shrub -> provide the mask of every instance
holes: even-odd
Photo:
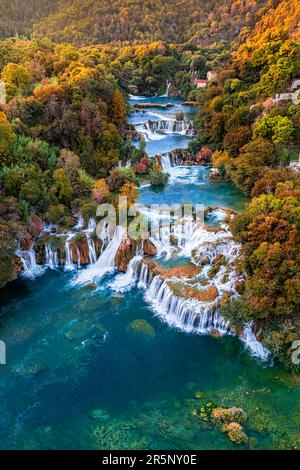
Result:
[[[152,186],[163,186],[167,184],[169,178],[169,174],[161,172],[162,171],[152,171],[150,175],[150,182]]]
[[[120,188],[127,182],[136,183],[136,177],[134,173],[131,169],[127,168],[115,168],[111,171],[107,181],[110,191],[115,192],[119,192]]]

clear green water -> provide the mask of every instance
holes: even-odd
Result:
[[[98,280],[96,291],[83,286],[72,287],[71,282],[78,272],[48,271],[34,280],[19,280],[0,292],[1,321],[0,338],[7,343],[7,366],[0,366],[0,449],[227,449],[236,448],[216,424],[201,421],[195,410],[210,402],[217,406],[242,406],[248,415],[245,430],[251,440],[242,448],[271,449],[300,447],[300,387],[296,377],[291,377],[279,368],[263,365],[250,357],[239,340],[229,336],[218,340],[209,337],[189,335],[172,329],[159,320],[144,299],[143,292],[135,287],[122,295],[114,293],[109,286],[116,273]],[[148,188],[141,190],[141,200],[149,204],[157,198],[178,202],[199,192],[207,205],[229,205],[238,209],[242,203],[240,195],[224,183],[209,183],[204,177],[204,170],[200,170],[194,182],[184,181],[169,184],[163,193],[157,193]],[[136,319],[147,321],[153,328],[148,334],[132,332],[128,326]]]

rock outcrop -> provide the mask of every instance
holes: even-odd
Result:
[[[156,256],[157,254],[157,249],[153,243],[149,240],[145,240],[143,245],[144,255],[149,256]]]
[[[129,263],[135,254],[136,248],[136,242],[130,239],[131,238],[127,238],[123,240],[122,241],[117,252],[115,259],[115,264],[118,270],[122,272],[126,272]]]

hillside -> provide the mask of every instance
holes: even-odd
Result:
[[[67,7],[61,8],[35,25],[35,34],[48,37],[56,42],[73,42],[81,44],[90,43],[88,44],[119,42],[142,43],[160,40],[168,42],[181,43],[189,41],[195,44],[210,44],[223,40],[232,42],[245,27],[249,28],[253,25],[257,11],[267,2],[263,0],[231,0],[225,3],[220,0],[159,0],[155,2],[148,0],[119,0],[112,2],[105,0],[98,1],[90,0],[73,0]]]
[[[0,5],[0,38],[18,35],[29,35],[32,29],[33,23],[38,21],[45,17],[52,12],[62,4],[62,0],[1,0]],[[65,0],[64,5],[67,3]]]

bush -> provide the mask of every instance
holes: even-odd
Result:
[[[53,206],[49,206],[49,207],[45,215],[46,220],[51,223],[58,224],[59,224],[61,220],[62,220],[66,213],[66,208],[64,205],[60,204],[59,205]]]
[[[163,186],[167,184],[169,179],[169,174],[161,172],[162,171],[152,171],[150,175],[150,182],[152,186]]]
[[[134,173],[131,169],[127,168],[115,168],[111,171],[107,181],[110,191],[115,192],[119,192],[122,186],[129,182],[131,183],[135,183],[136,185],[136,177]]]

